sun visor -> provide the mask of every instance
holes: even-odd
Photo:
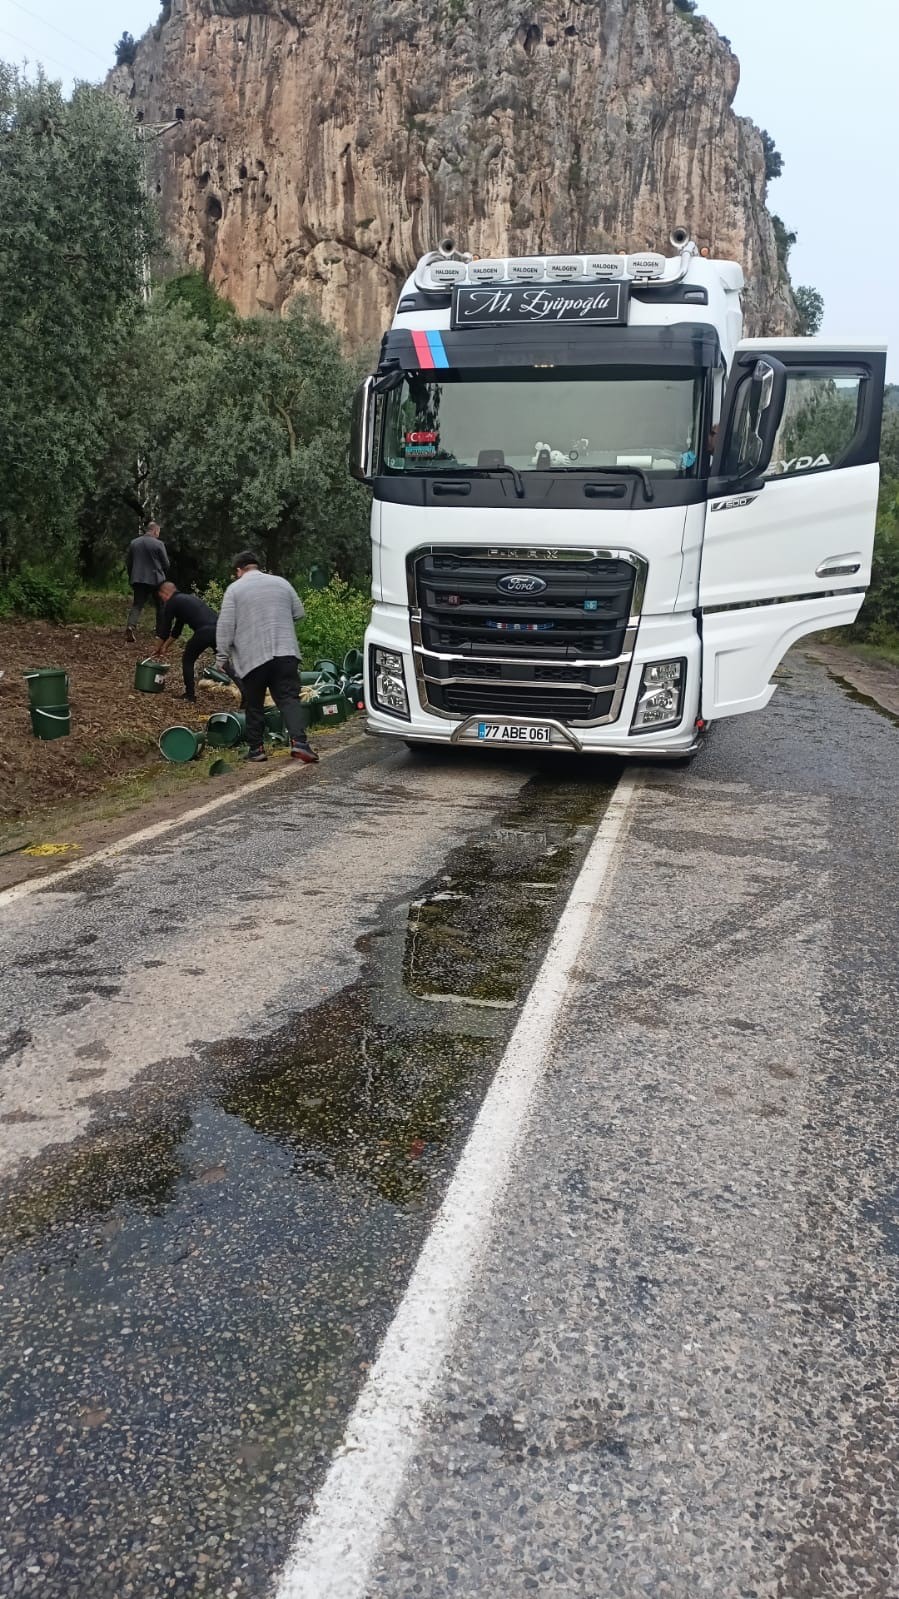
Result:
[[[507,326],[459,331],[392,329],[383,339],[379,373],[392,370],[427,371],[499,370],[512,367],[550,368],[599,367],[681,367],[691,370],[714,368],[722,363],[717,330],[710,324],[681,322],[659,327],[631,327]]]

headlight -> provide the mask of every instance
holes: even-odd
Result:
[[[653,731],[677,725],[681,721],[686,674],[686,660],[679,660],[649,663],[643,668],[631,732]]]
[[[370,677],[373,705],[386,713],[405,720],[410,720],[408,697],[405,682],[403,659],[401,653],[372,645],[370,652]]]

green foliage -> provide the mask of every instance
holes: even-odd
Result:
[[[797,241],[798,236],[796,232],[787,228],[782,218],[776,214],[772,214],[771,219],[773,227],[777,254],[783,270],[787,270],[790,251]]]
[[[120,38],[115,47],[115,66],[132,65],[135,59],[137,51],[137,45],[135,39],[129,32],[125,31]]]
[[[350,649],[362,649],[364,634],[371,615],[371,600],[369,595],[334,577],[326,588],[319,590],[305,588],[300,591],[306,614],[296,629],[304,660],[310,664],[317,658],[333,659],[339,666]]]
[[[146,354],[138,363],[153,388],[146,401],[150,410],[140,452],[146,455],[166,541],[181,583],[201,581],[226,572],[233,553],[244,544],[256,547],[269,570],[287,572],[321,563],[347,577],[362,576],[368,565],[368,495],[347,474],[347,446],[351,400],[358,374],[342,354],[336,333],[299,300],[287,317],[221,320],[210,341],[205,327],[178,306],[157,305],[139,332]],[[154,362],[162,382],[155,386]]]
[[[363,638],[371,614],[371,600],[368,594],[334,576],[325,588],[318,589],[310,587],[299,578],[294,579],[294,584],[303,602],[305,613],[304,619],[297,627],[297,634],[304,660],[310,664],[316,659],[328,657],[340,665],[349,649],[362,649]],[[213,609],[220,610],[226,584],[213,579],[205,586],[202,596]]]
[[[64,578],[29,566],[24,567],[0,587],[0,616],[12,616],[63,623],[68,619],[72,596],[71,586]]]
[[[231,302],[218,293],[214,285],[199,271],[190,271],[171,278],[165,282],[160,291],[163,303],[168,308],[179,306],[204,324],[210,337],[219,325],[234,318],[236,313]]]
[[[820,330],[824,313],[824,301],[822,295],[814,287],[807,285],[800,285],[792,291],[800,319],[799,334],[806,336],[814,335]]]
[[[91,492],[109,435],[115,428],[115,400],[107,379],[131,333],[139,306],[142,264],[152,240],[151,214],[144,194],[140,158],[127,112],[107,94],[81,83],[66,102],[58,86],[39,76],[31,83],[6,64],[0,63],[0,439],[0,576],[9,576],[27,562],[70,561],[77,552],[78,518],[85,496]]]
[[[850,394],[818,382],[807,386],[811,392],[796,408],[792,416],[785,417],[778,453],[783,460],[809,455],[815,458],[822,453],[826,454],[831,462],[838,462],[855,432],[858,400],[854,391]]]
[[[870,643],[895,647],[899,644],[899,411],[890,407],[885,410],[881,436],[881,483],[871,585],[853,632],[853,638],[858,637]]]
[[[766,183],[781,176],[784,164],[782,155],[777,149],[773,138],[766,130],[762,130],[761,134],[765,163],[765,177]]]

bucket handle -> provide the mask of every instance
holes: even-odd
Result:
[[[35,671],[23,673],[23,677],[26,681],[37,677],[41,676],[41,670],[35,670]],[[63,672],[67,688],[68,688],[69,681],[68,672]]]
[[[155,657],[145,657],[138,663],[141,665],[151,665],[157,668],[168,670],[170,663]]]
[[[70,712],[63,715],[56,714],[44,708],[38,707],[32,707],[36,715],[45,717],[53,720],[70,721]]]

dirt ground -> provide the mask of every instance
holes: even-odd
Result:
[[[162,729],[175,723],[201,727],[210,713],[236,703],[236,692],[229,688],[198,681],[196,707],[175,697],[183,692],[179,646],[169,646],[170,668],[165,692],[157,696],[134,692],[134,666],[152,650],[152,639],[148,631],[134,646],[125,642],[122,629],[0,621],[0,766],[0,821],[7,823],[65,800],[85,799],[101,792],[112,780],[162,762],[156,743]],[[31,729],[27,687],[22,674],[37,667],[62,667],[70,674],[71,735],[48,743],[37,739]],[[211,653],[202,659],[199,666],[213,662]]]

